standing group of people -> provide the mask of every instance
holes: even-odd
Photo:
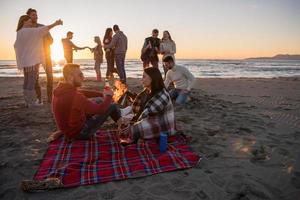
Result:
[[[76,50],[81,50],[89,48],[94,55],[95,64],[94,66],[98,81],[101,81],[101,74],[100,67],[103,62],[103,52],[102,48],[104,48],[105,53],[105,57],[107,61],[107,67],[106,78],[112,78],[114,73],[118,74],[122,83],[126,83],[125,60],[126,53],[127,49],[127,45],[128,43],[126,35],[121,31],[118,25],[114,25],[113,28],[107,28],[103,40],[103,46],[99,36],[94,36],[94,41],[97,45],[93,48],[87,47],[79,47],[74,44],[71,40],[73,37],[73,33],[69,31],[67,34],[67,37],[62,39],[62,42],[64,50],[64,56],[67,63],[73,63],[73,50],[78,51]],[[117,64],[115,69],[114,64]],[[115,34],[113,36],[113,30]]]
[[[151,37],[147,37],[144,42],[141,52],[141,59],[143,62],[143,67],[146,68],[152,65],[152,67],[158,68],[159,59],[158,55],[162,54],[163,67],[165,75],[165,79],[164,83],[166,88],[168,88],[172,82],[175,88],[170,89],[169,93],[172,99],[174,99],[177,104],[184,104],[188,100],[190,92],[193,86],[195,78],[189,70],[184,67],[175,65],[176,44],[173,40],[168,30],[164,31],[162,39],[158,39],[159,31],[153,28]]]
[[[142,49],[142,57],[144,69],[142,83],[144,88],[136,97],[133,102],[132,107],[134,117],[130,120],[122,115],[122,110],[116,103],[112,101],[113,92],[110,87],[104,87],[103,92],[81,90],[80,87],[84,79],[84,76],[79,65],[73,63],[73,50],[79,50],[88,48],[94,53],[95,65],[95,69],[99,80],[101,77],[100,70],[100,66],[103,60],[103,47],[108,65],[107,77],[113,76],[114,70],[114,61],[116,64],[116,70],[122,83],[126,85],[125,59],[127,48],[127,36],[120,30],[118,25],[114,25],[113,29],[108,28],[103,39],[103,46],[100,39],[97,35],[94,40],[97,44],[94,48],[86,47],[78,47],[70,40],[74,37],[72,32],[67,32],[67,38],[62,39],[64,49],[64,53],[67,63],[63,69],[63,73],[64,81],[59,83],[53,92],[52,103],[52,109],[58,130],[51,135],[50,139],[54,139],[63,134],[68,139],[87,139],[92,137],[109,116],[117,123],[120,130],[121,142],[124,144],[129,144],[136,141],[141,138],[147,139],[149,138],[158,137],[160,132],[168,132],[170,135],[175,133],[175,121],[172,98],[176,103],[181,104],[186,102],[189,94],[194,82],[194,76],[184,67],[175,65],[175,60],[176,46],[168,31],[165,31],[162,40],[158,39],[158,29],[153,29],[151,37],[145,39],[145,43]],[[17,38],[15,44],[16,59],[18,68],[24,72],[24,83],[23,88],[26,105],[29,107],[40,105],[37,99],[39,92],[35,92],[38,83],[39,67],[41,63],[45,67],[47,76],[47,84],[52,84],[52,70],[49,45],[52,43],[52,38],[49,32],[53,27],[64,24],[61,20],[57,20],[53,24],[46,26],[37,24],[37,12],[33,9],[29,9],[28,14],[20,17],[17,29]],[[166,73],[164,80],[158,67],[158,53],[163,54],[163,63]],[[168,88],[170,83],[174,83],[174,88],[168,91]],[[48,78],[48,71],[51,73]],[[49,94],[48,101],[51,101]],[[51,66],[49,70],[46,67]],[[52,96],[52,87],[50,88]],[[96,98],[93,100],[88,98]],[[149,66],[151,62],[152,67]]]
[[[153,29],[151,37],[146,37],[141,52],[141,59],[143,62],[143,66],[144,68],[149,67],[150,63],[153,67],[158,67],[159,60],[158,55],[162,53],[162,61],[166,56],[171,56],[175,63],[175,58],[174,54],[176,53],[176,44],[172,39],[171,35],[170,34],[167,30],[163,32],[163,36],[162,39],[158,39],[159,32],[157,29]],[[164,71],[166,75],[167,70],[164,66]]]

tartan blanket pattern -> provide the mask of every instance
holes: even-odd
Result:
[[[48,178],[59,178],[65,187],[72,187],[82,185],[87,185],[125,179],[145,176],[159,173],[181,169],[190,168],[196,165],[201,158],[187,146],[185,137],[181,136],[170,136],[168,139],[168,150],[164,153],[160,153],[158,141],[155,139],[142,142],[124,147],[119,144],[115,131],[100,131],[89,140],[79,140],[68,143],[62,138],[52,142],[49,146],[47,151],[34,177],[35,180],[42,180]]]

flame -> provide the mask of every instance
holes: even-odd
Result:
[[[239,150],[242,152],[247,153],[249,152],[249,148],[247,147],[243,147]]]
[[[292,165],[288,167],[287,168],[287,173],[290,174],[291,174],[293,170],[293,166]]]
[[[127,85],[122,83],[121,81],[117,80],[116,80],[114,84],[115,87],[114,94],[113,98],[114,102],[117,102],[121,97],[128,89]]]

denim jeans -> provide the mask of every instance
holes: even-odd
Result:
[[[39,75],[39,71],[38,67],[34,67],[32,70],[24,69],[23,74],[24,72],[24,78],[23,89],[26,90],[34,90],[36,85],[36,83],[38,80]]]
[[[105,114],[101,115],[95,115],[88,118],[85,123],[81,131],[76,137],[76,139],[83,140],[88,139],[95,134],[102,125],[107,119],[110,116],[116,123],[121,116],[120,111],[120,110],[116,104],[111,104]]]
[[[106,78],[110,78],[108,77],[113,76],[114,68],[114,53],[111,49],[110,51],[106,51],[105,55],[107,63],[107,65]]]
[[[183,104],[187,102],[188,97],[190,94],[190,92],[183,92],[183,90],[179,89],[171,89],[169,92],[170,96],[172,100],[175,100],[176,104]]]
[[[52,101],[53,85],[53,76],[52,63],[51,58],[46,58],[46,64],[44,68],[46,73],[47,83],[47,99],[49,103]],[[37,99],[39,99],[40,102],[42,102],[42,98],[41,87],[39,83],[39,76],[37,76],[37,79],[35,83],[35,88]]]
[[[117,68],[121,82],[125,84],[126,83],[126,79],[125,64],[125,53],[123,54],[115,54],[115,60]]]

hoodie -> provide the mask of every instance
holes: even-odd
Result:
[[[55,89],[53,93],[52,109],[58,129],[62,131],[68,138],[75,138],[80,132],[86,120],[87,115],[93,115],[97,114],[99,115],[104,114],[110,105],[112,100],[111,96],[104,97],[103,103],[99,104],[93,102],[88,99],[94,97],[103,97],[103,93],[85,90],[77,90],[77,88],[69,84],[65,83],[60,83]]]

